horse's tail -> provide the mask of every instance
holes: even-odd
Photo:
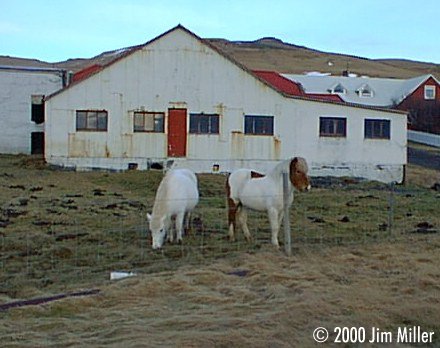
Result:
[[[237,204],[233,198],[232,199],[230,182],[229,180],[231,175],[230,173],[227,177],[225,186],[227,198],[228,212],[228,226],[232,226],[235,231],[236,223],[236,215],[240,205],[239,203]]]

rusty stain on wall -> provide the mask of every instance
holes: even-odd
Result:
[[[128,158],[133,156],[133,135],[131,134],[124,134],[125,135],[122,135],[123,152],[122,156]]]
[[[103,143],[102,141],[95,139],[88,139],[87,134],[75,133],[70,133],[68,136],[68,155],[71,157],[83,158],[88,157],[104,157],[109,158],[112,156],[106,142]]]
[[[231,134],[231,158],[236,159],[240,159],[244,158],[244,141],[245,141],[243,132],[239,131],[232,131]]]
[[[86,147],[86,140],[82,139],[77,139],[76,134],[69,133],[68,138],[68,153],[70,157],[83,157],[87,156]]]
[[[216,113],[217,113],[221,116],[223,116],[225,112],[226,107],[225,106],[223,103],[219,103],[219,104],[215,106]]]
[[[273,138],[274,150],[274,159],[279,160],[280,160],[281,156],[281,139],[278,137],[274,136]]]
[[[110,158],[111,156],[111,154],[107,144],[105,146],[105,156],[106,158]]]

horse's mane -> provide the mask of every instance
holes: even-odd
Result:
[[[269,174],[275,177],[281,176],[283,172],[290,174],[292,163],[293,159],[295,158],[290,158],[288,159],[283,161],[277,164],[272,170]],[[309,172],[308,171],[308,168],[307,163],[304,158],[300,157],[295,157],[297,160],[295,166],[296,164],[296,169],[305,173]]]
[[[298,160],[296,165],[298,170],[303,171],[301,172],[307,173],[308,171],[308,167],[307,163],[305,159],[301,157],[297,157]]]
[[[269,175],[276,177],[282,175],[283,172],[289,173],[290,171],[290,164],[292,160],[292,158],[290,158],[288,159],[283,161],[279,163],[270,171]]]

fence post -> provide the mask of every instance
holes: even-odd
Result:
[[[394,187],[395,183],[394,181],[390,183],[389,201],[388,218],[388,229],[389,235],[392,235],[393,224],[394,216]]]
[[[291,256],[292,252],[291,245],[291,234],[290,225],[289,202],[289,189],[288,180],[289,180],[287,171],[282,173],[283,181],[283,212],[284,216],[283,220],[284,234],[284,243],[285,251],[288,256]]]

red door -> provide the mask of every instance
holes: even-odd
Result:
[[[186,120],[187,116],[187,109],[168,109],[168,157],[186,157],[187,130],[187,124]]]

